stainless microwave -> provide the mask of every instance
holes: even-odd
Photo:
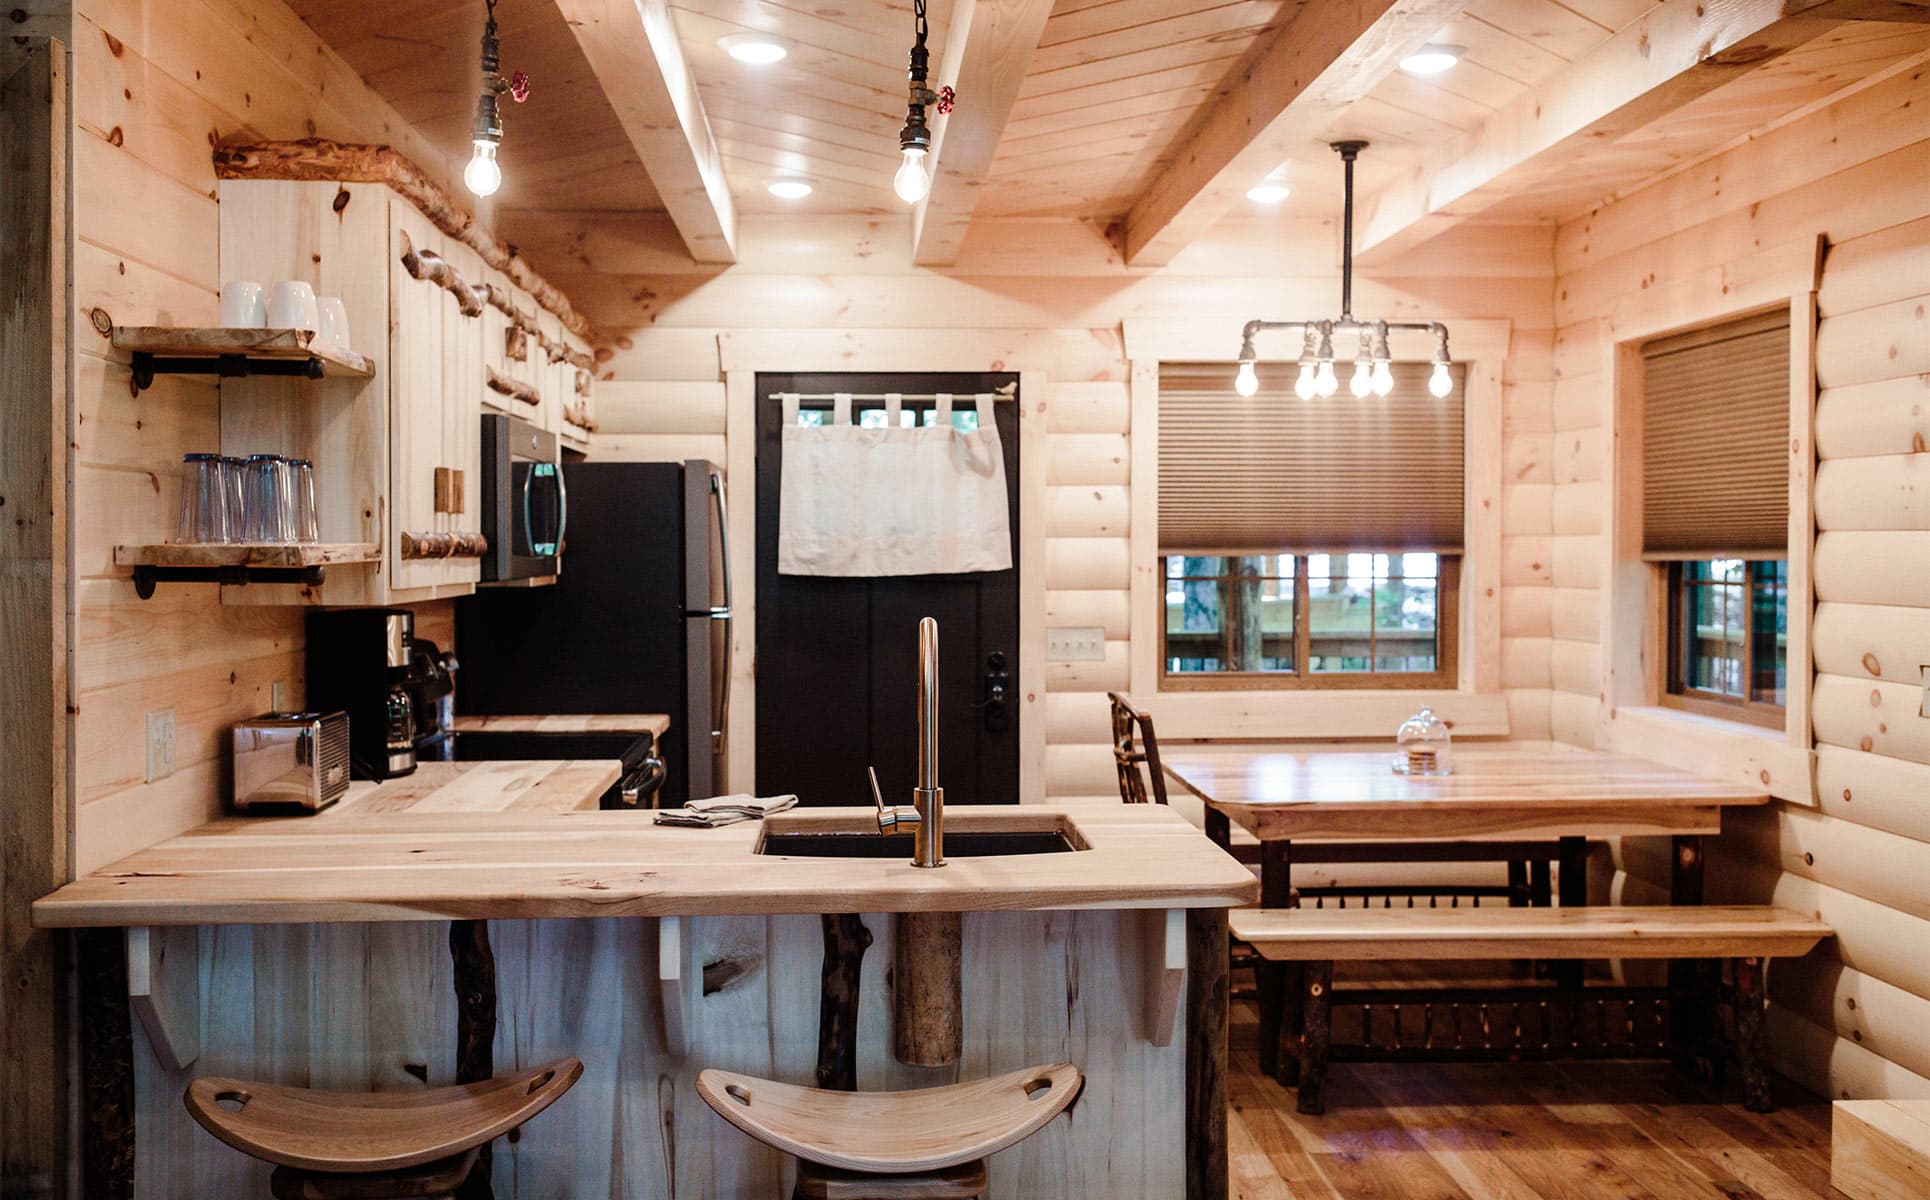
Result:
[[[482,561],[482,580],[499,582],[553,576],[559,572],[567,521],[568,498],[555,435],[517,418],[500,414],[482,416],[482,524],[488,547]]]

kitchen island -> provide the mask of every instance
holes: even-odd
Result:
[[[556,795],[544,808],[426,808],[383,803],[405,779],[311,818],[223,819],[163,842],[54,892],[34,907],[41,926],[80,928],[86,1036],[130,1047],[125,1095],[139,1131],[96,1120],[96,1079],[87,1083],[92,1149],[130,1154],[132,1196],[266,1195],[266,1170],[195,1130],[179,1101],[188,1080],[208,1073],[350,1089],[422,1087],[574,1053],[589,1070],[555,1115],[494,1149],[496,1196],[751,1197],[787,1195],[789,1162],[718,1122],[692,1090],[697,1071],[714,1066],[806,1084],[822,1076],[827,1004],[850,1016],[858,1088],[918,1087],[1065,1059],[1086,1071],[1086,1091],[1068,1117],[993,1161],[991,1197],[1171,1198],[1216,1194],[1189,1164],[1223,1157],[1225,909],[1254,899],[1253,877],[1174,813],[1156,806],[952,808],[947,834],[1002,830],[1062,834],[1070,851],[953,860],[931,871],[894,859],[759,854],[765,834],[875,829],[870,810],[810,810],[713,830],[656,827],[641,813],[585,811]],[[962,912],[962,1055],[948,1068],[907,1067],[892,1055],[892,913]],[[129,1020],[124,945],[134,949],[137,1020]],[[581,771],[585,799],[608,785],[604,771]]]

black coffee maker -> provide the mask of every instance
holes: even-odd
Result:
[[[413,639],[413,613],[404,609],[311,610],[307,620],[307,706],[322,711],[343,710],[349,717],[351,775],[357,779],[386,780],[410,774],[416,768],[416,713],[410,689]]]

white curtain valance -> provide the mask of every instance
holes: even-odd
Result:
[[[831,422],[821,426],[799,425],[800,395],[783,393],[778,568],[780,574],[857,577],[961,573],[1004,570],[1012,567],[1011,533],[1002,447],[990,395],[977,396],[978,430],[968,433],[952,428],[952,395],[937,394],[935,424],[901,428],[902,396],[888,393],[884,428],[862,428],[851,424],[852,395],[836,394]]]

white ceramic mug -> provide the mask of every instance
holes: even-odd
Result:
[[[266,324],[267,318],[262,285],[258,282],[232,281],[223,284],[220,295],[219,322],[223,328],[263,328]]]
[[[340,297],[326,296],[318,298],[319,328],[316,340],[343,349],[349,348],[349,327],[345,306]]]
[[[320,325],[317,302],[312,286],[304,281],[280,281],[274,285],[268,301],[266,315],[268,326],[273,328],[317,331]]]

